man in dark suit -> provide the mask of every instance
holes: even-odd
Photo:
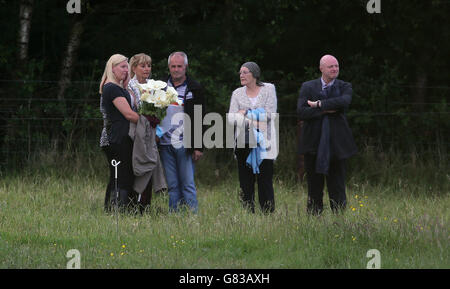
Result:
[[[330,55],[326,55],[321,58],[320,63],[321,78],[304,82],[301,87],[297,105],[297,111],[299,118],[305,122],[302,128],[302,136],[299,146],[299,153],[304,155],[305,167],[307,176],[308,194],[307,212],[318,216],[323,210],[323,197],[324,181],[326,180],[330,201],[330,206],[334,213],[346,207],[345,178],[345,160],[357,152],[357,148],[355,143],[345,115],[351,102],[352,96],[352,87],[350,83],[337,79],[339,72],[339,65],[337,59]]]

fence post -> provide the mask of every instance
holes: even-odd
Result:
[[[305,172],[304,165],[304,156],[298,153],[298,148],[297,151],[297,168],[298,178],[300,181],[304,181],[303,180]],[[297,141],[298,141],[297,146],[297,148],[300,143],[301,139],[301,131],[303,126],[303,122],[302,120],[298,120],[297,123]]]

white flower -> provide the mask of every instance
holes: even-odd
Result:
[[[167,83],[162,81],[150,79],[147,83],[148,83],[149,87],[154,90],[159,90],[164,89],[167,85]]]
[[[151,79],[146,81],[148,82],[143,84],[138,83],[138,86],[141,92],[141,104],[139,109],[139,113],[144,114],[155,115],[162,120],[165,116],[165,108],[169,106],[172,103],[176,102],[180,105],[182,105],[182,100],[179,100],[177,91],[172,87],[168,87],[166,82]]]
[[[155,95],[156,103],[159,104],[163,104],[167,101],[166,92],[162,90],[156,90],[154,94]]]
[[[149,96],[146,100],[146,102],[150,103],[154,103],[156,102],[156,98],[154,93],[150,93],[152,94],[149,94]]]
[[[175,88],[171,87],[169,87],[167,88],[167,92],[169,99],[170,99],[174,101],[178,98],[178,94]]]
[[[140,99],[143,101],[147,101],[147,100],[150,96],[151,95],[147,92],[143,93],[142,92]]]
[[[150,86],[149,88],[148,82],[143,84],[142,83],[138,83],[138,85],[141,90],[150,91]]]

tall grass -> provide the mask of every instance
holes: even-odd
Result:
[[[44,152],[24,167],[2,173],[0,184],[0,268],[65,268],[68,260],[65,253],[72,248],[81,251],[81,268],[365,268],[368,260],[365,253],[370,249],[377,249],[381,252],[381,268],[448,268],[450,264],[449,247],[449,186],[448,163],[442,159],[429,157],[428,153],[399,154],[394,151],[383,152],[368,146],[350,161],[347,184],[348,208],[342,215],[333,215],[328,207],[320,218],[306,215],[306,185],[296,179],[295,158],[295,141],[291,141],[276,162],[275,189],[276,211],[271,215],[251,214],[242,208],[238,196],[237,166],[230,151],[208,151],[196,167],[199,207],[198,215],[187,212],[169,213],[167,194],[154,195],[151,209],[143,215],[104,213],[103,208],[104,189],[107,180],[106,161],[100,150],[79,150],[63,156]]]

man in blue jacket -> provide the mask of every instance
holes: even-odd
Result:
[[[302,128],[302,136],[299,146],[299,153],[304,155],[305,167],[307,176],[308,194],[307,212],[318,216],[323,210],[323,197],[324,181],[326,180],[330,201],[330,206],[334,213],[346,207],[345,178],[345,160],[357,152],[357,148],[355,143],[345,115],[352,100],[352,87],[350,83],[337,79],[339,72],[339,65],[337,59],[330,55],[324,55],[320,61],[320,70],[322,74],[320,78],[302,83],[297,105],[297,111],[299,118],[305,122]]]

